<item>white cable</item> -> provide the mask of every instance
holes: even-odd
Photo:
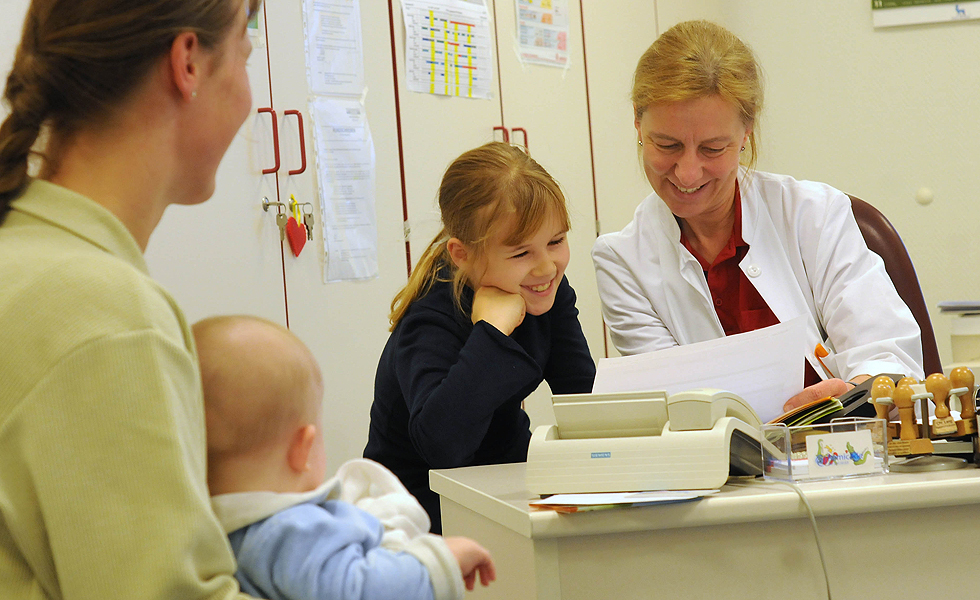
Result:
[[[832,596],[827,568],[820,537],[813,509],[810,504],[803,491],[797,484],[783,481],[774,481],[771,483],[785,484],[795,491],[800,498],[805,507],[812,526],[812,528],[824,575],[828,600],[832,600]]]

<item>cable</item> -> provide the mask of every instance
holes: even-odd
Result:
[[[805,507],[812,526],[815,540],[820,559],[826,586],[828,600],[832,600],[832,596],[827,568],[820,537],[813,509],[810,504],[803,491],[797,484],[783,481],[771,481],[774,483],[787,485],[797,493]]]

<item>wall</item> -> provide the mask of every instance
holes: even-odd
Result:
[[[626,95],[638,53],[660,33],[679,21],[701,18],[716,21],[740,36],[756,51],[766,77],[766,104],[759,127],[761,139],[758,168],[824,182],[869,201],[885,213],[902,236],[917,270],[944,364],[951,362],[950,316],[940,314],[937,304],[943,300],[980,300],[974,243],[980,233],[980,207],[973,197],[980,184],[980,171],[975,166],[980,138],[980,72],[973,63],[980,54],[980,20],[874,30],[869,0],[848,0],[832,2],[733,0],[657,0],[652,7],[622,9],[635,12],[622,39],[610,39],[611,52],[622,51],[622,68],[598,73],[590,68],[590,87],[623,88]],[[629,221],[645,187],[634,158],[626,162],[619,145],[633,138],[632,123],[625,116],[596,133],[597,162],[604,151],[617,152],[618,168],[605,170],[608,180],[597,177],[602,232],[618,230]],[[615,179],[622,190],[629,184],[630,195],[603,197],[604,185]],[[931,189],[936,200],[924,207],[915,202],[915,193],[922,187]],[[602,91],[599,106],[625,103]],[[592,40],[589,53],[600,44]],[[630,43],[643,35],[643,43]]]
[[[975,243],[980,231],[980,206],[974,198],[980,186],[980,170],[976,166],[980,136],[980,72],[974,63],[980,55],[980,20],[874,30],[869,0],[851,0],[831,2],[732,0],[708,17],[715,18],[749,43],[757,53],[767,78],[767,106],[763,114],[760,168],[826,182],[870,202],[885,213],[903,237],[916,268],[932,320],[944,364],[950,362],[950,316],[940,314],[936,304],[942,300],[979,299]],[[920,186],[932,189],[935,201],[924,207],[913,200]],[[685,4],[676,0],[660,0],[659,5]]]

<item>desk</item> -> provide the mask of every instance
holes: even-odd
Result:
[[[803,600],[827,598],[820,558],[807,512],[797,494],[786,485],[758,480],[729,480],[719,494],[689,503],[569,514],[529,510],[527,503],[532,497],[524,485],[525,463],[430,471],[430,487],[441,496],[443,528],[446,535],[466,535],[479,541],[493,553],[499,580],[467,597],[478,598],[577,600],[672,598],[763,598]],[[954,471],[888,475],[801,484],[816,516],[834,599],[916,600],[980,596],[980,575],[973,564],[980,536],[980,471],[972,466]]]

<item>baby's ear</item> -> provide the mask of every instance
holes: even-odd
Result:
[[[298,474],[304,472],[309,468],[308,463],[311,450],[317,434],[317,429],[313,424],[308,424],[296,430],[291,437],[287,453],[287,462],[291,470]]]

